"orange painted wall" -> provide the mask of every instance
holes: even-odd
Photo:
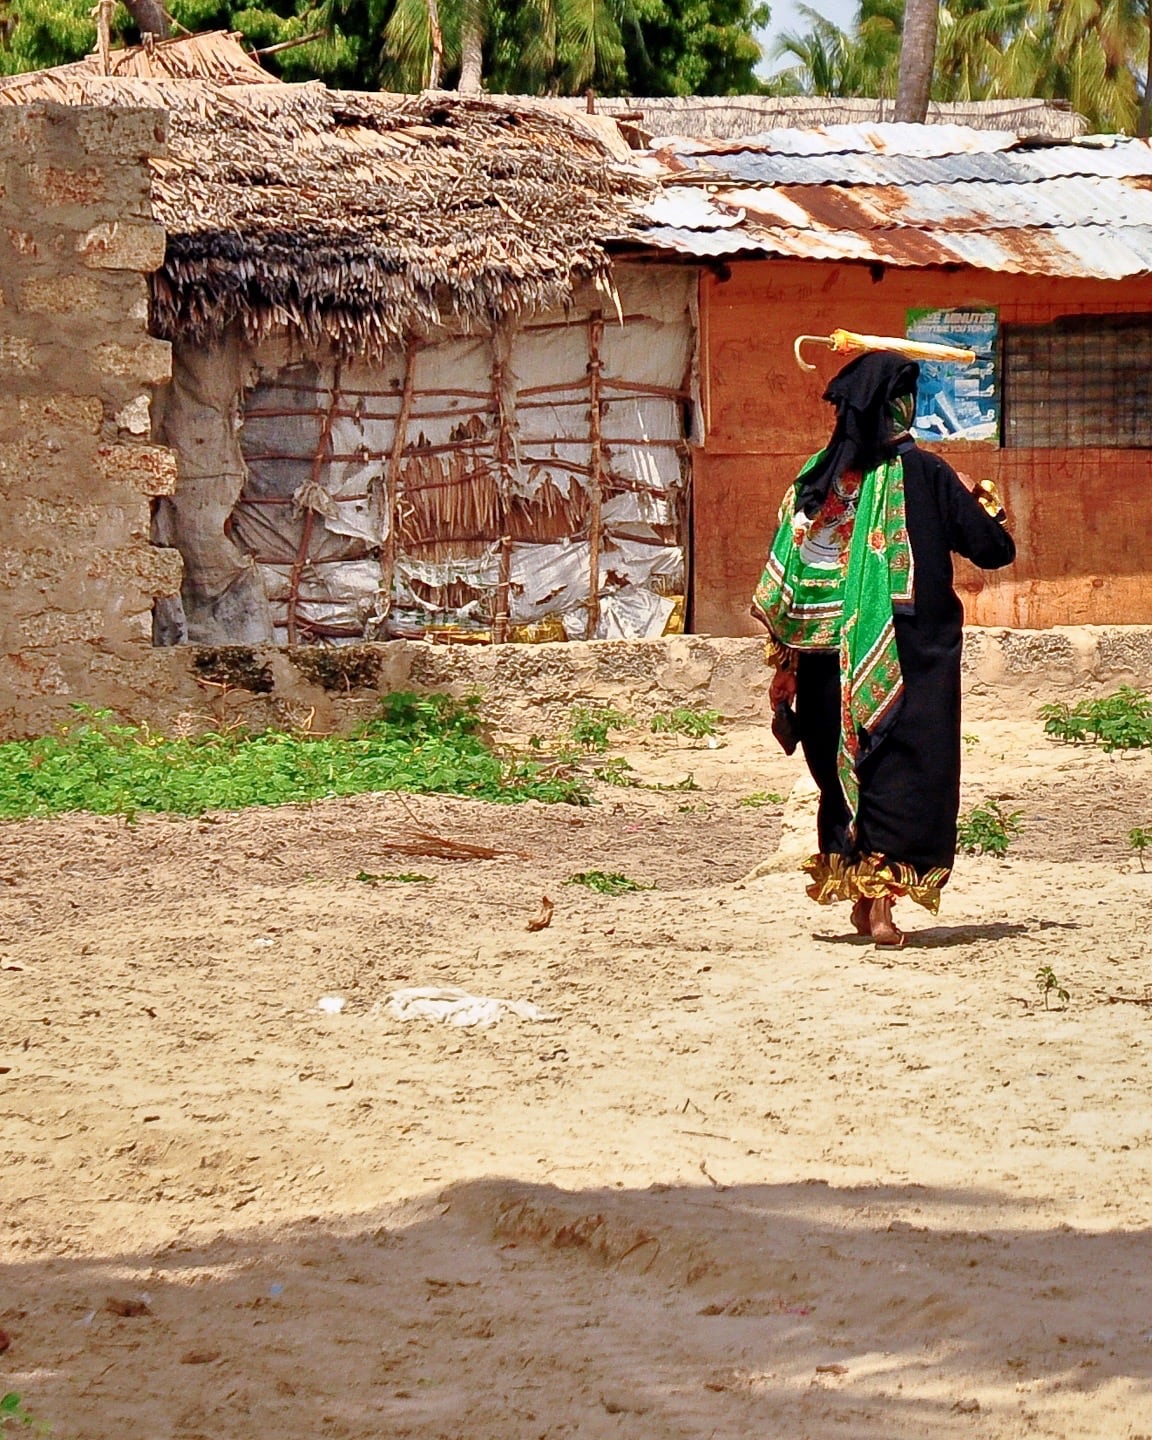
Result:
[[[833,411],[819,399],[827,382],[845,360],[811,346],[806,354],[819,365],[815,373],[801,372],[792,358],[792,341],[800,333],[828,334],[834,328],[902,335],[908,307],[998,307],[1002,323],[1047,323],[1062,315],[1152,310],[1152,278],[1114,282],[1051,279],[974,271],[885,271],[877,281],[863,265],[764,260],[734,263],[727,281],[704,273],[700,293],[702,395],[708,431],[694,462],[694,630],[723,635],[757,633],[747,608],[774,528],[780,498],[805,458],[826,441]],[[957,582],[970,623],[1041,628],[1059,624],[1152,623],[1152,450],[1002,450],[992,445],[933,446],[957,468],[996,480],[1005,499],[1020,556],[1009,570],[987,576],[958,561]]]

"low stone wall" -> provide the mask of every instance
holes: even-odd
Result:
[[[152,221],[148,157],[164,151],[166,115],[153,110],[87,109],[47,105],[0,107],[0,568],[0,728],[10,733],[47,728],[66,716],[75,700],[130,707],[147,688],[153,599],[180,590],[181,564],[178,552],[150,544],[150,497],[172,492],[177,476],[172,452],[150,444],[149,387],[170,377],[170,346],[149,336],[147,275],[164,257],[165,232]]]
[[[524,735],[559,731],[568,723],[572,705],[611,705],[639,719],[681,704],[714,709],[735,723],[763,723],[768,719],[770,675],[759,640],[683,636],[649,641],[604,641],[492,647],[444,646],[411,641],[328,649],[304,647],[293,650],[184,647],[145,651],[140,659],[120,664],[114,675],[97,669],[71,683],[64,678],[39,709],[29,700],[4,720],[7,736],[39,733],[60,720],[60,701],[106,706],[123,718],[171,733],[242,724],[252,728],[302,726],[317,731],[343,730],[373,712],[381,695],[396,690],[482,696],[486,718],[497,727]],[[1152,689],[1152,627],[1083,627],[1048,631],[970,630],[965,645],[965,712],[970,719],[1032,718],[1041,703],[1111,691],[1123,683]]]

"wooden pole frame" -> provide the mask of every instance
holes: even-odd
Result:
[[[587,639],[596,638],[600,617],[600,557],[601,553],[604,459],[602,432],[602,362],[601,353],[604,331],[604,324],[601,311],[593,311],[588,321],[589,429],[590,460],[589,467],[589,588],[586,634]]]
[[[493,330],[493,383],[497,423],[496,448],[500,510],[499,568],[493,616],[492,643],[500,644],[506,642],[509,624],[512,539],[508,531],[508,518],[511,506],[511,487],[514,451],[514,413],[509,404],[508,387],[511,377],[508,359],[511,346],[511,333],[503,326]]]
[[[387,620],[392,608],[398,539],[401,468],[407,441],[407,432],[414,403],[416,359],[420,346],[416,339],[409,339],[406,347],[400,409],[395,420],[392,444],[385,473],[385,503],[388,508],[388,528],[382,556],[382,571],[380,588],[386,607],[384,613],[385,638],[387,638]]]

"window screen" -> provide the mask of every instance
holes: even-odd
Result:
[[[1007,448],[1152,448],[1152,315],[1066,316],[1047,326],[1004,326],[1002,332],[1002,444]]]

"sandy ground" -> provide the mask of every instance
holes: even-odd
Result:
[[[1152,1110],[1150,1096],[1152,878],[1131,865],[1127,830],[1152,820],[1152,756],[1112,758],[1049,744],[1032,723],[972,726],[965,801],[1002,795],[1027,821],[1008,862],[962,859],[939,918],[908,911],[914,943],[895,956],[849,937],[844,908],[815,910],[786,871],[737,883],[778,844],[782,807],[740,807],[753,791],[788,793],[799,770],[757,729],[734,732],[713,752],[674,744],[628,752],[643,777],[668,784],[692,771],[700,791],[600,791],[597,808],[496,807],[428,798],[408,802],[424,826],[516,853],[471,863],[396,858],[383,843],[408,818],[397,799],[376,797],[197,821],[65,819],[0,827],[0,1325],[11,1339],[0,1374],[66,1440],[303,1440],[314,1437],[523,1440],[545,1437],[811,1437],[1152,1437]],[[473,1030],[390,1018],[383,1003],[398,985],[456,984],[483,995],[532,1000],[556,1018]],[[562,883],[581,869],[621,870],[658,888],[612,900]],[[1033,977],[1048,964],[1072,994],[1067,1008],[1044,1010]],[[360,872],[422,871],[435,884],[363,883]],[[545,893],[557,904],[550,928],[526,931]],[[325,994],[347,999],[339,1016],[316,1008]]]

